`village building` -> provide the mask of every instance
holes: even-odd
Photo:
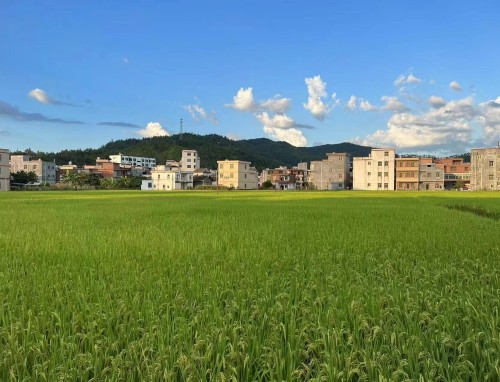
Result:
[[[318,190],[344,190],[349,188],[352,186],[352,182],[349,170],[350,155],[346,153],[327,153],[327,159],[319,161],[311,161],[308,177],[308,183]]]
[[[471,149],[471,179],[470,184],[471,190],[500,190],[500,145],[499,147],[493,148]]]
[[[258,174],[256,168],[252,167],[250,162],[238,160],[227,160],[217,161],[218,165],[218,186],[244,190],[257,189],[258,185]]]
[[[54,162],[44,161],[40,159],[34,159],[28,155],[12,155],[10,159],[10,172],[14,173],[22,171],[27,172],[34,172],[37,177],[37,183],[40,184],[55,184],[57,179],[56,175],[57,167]]]
[[[421,158],[419,166],[419,190],[426,191],[440,191],[444,190],[444,165],[434,163],[432,158]]]
[[[396,184],[396,190],[398,191],[409,190],[418,191],[419,187],[420,158],[416,157],[409,158],[395,158]]]
[[[468,189],[470,188],[471,172],[471,163],[466,163],[463,158],[444,158],[440,159],[435,159],[433,163],[439,164],[444,166],[444,188],[448,190],[459,188]]]
[[[382,148],[380,149],[372,149],[369,157],[354,157],[353,162],[353,190],[395,190],[395,150],[392,148]]]
[[[10,188],[10,174],[9,155],[9,150],[0,148],[0,192],[4,191],[8,191]]]
[[[116,155],[110,155],[109,157],[112,162],[117,164],[126,165],[148,169],[152,169],[152,168],[156,167],[156,159],[154,158],[142,157],[126,155],[121,153]]]
[[[97,158],[95,165],[84,165],[83,170],[90,172],[95,173],[99,175],[103,178],[114,179],[118,179],[125,176],[130,177],[131,173],[132,165],[125,165],[113,162],[111,160],[105,159]]]

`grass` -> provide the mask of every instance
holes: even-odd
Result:
[[[500,222],[443,206],[467,206],[496,213],[500,211],[499,193],[221,192],[148,193],[111,191],[107,192],[16,192],[0,194],[0,380],[103,380],[338,381],[440,380],[493,381],[500,380],[500,253]]]

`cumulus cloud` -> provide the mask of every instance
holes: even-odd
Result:
[[[300,130],[293,128],[286,129],[264,126],[264,132],[271,138],[280,141],[284,141],[289,143],[294,146],[299,147],[303,147],[307,145],[307,139]]]
[[[332,107],[335,108],[340,105],[341,101],[339,98],[338,98],[336,93],[333,93],[332,96]]]
[[[322,99],[327,96],[326,89],[326,82],[322,81],[320,75],[308,78],[305,78],[305,83],[306,83],[309,96],[308,97],[308,102],[304,104],[304,108],[310,111],[313,116],[320,121],[323,121],[330,111],[328,105],[324,103]]]
[[[401,113],[407,111],[409,111],[409,108],[404,105],[397,97],[393,96],[384,96],[380,99],[386,104],[382,107],[382,110],[386,111],[390,111],[394,113]]]
[[[291,99],[287,98],[281,98],[278,96],[273,97],[275,98],[268,99],[260,102],[259,104],[259,108],[267,110],[274,113],[282,114],[286,112],[290,107],[291,103]]]
[[[262,113],[255,116],[264,126],[281,129],[298,128],[303,128],[310,129],[314,127],[302,124],[296,124],[293,118],[287,115],[282,115],[278,114],[271,117],[266,111]]]
[[[418,78],[412,74],[406,75],[402,74],[398,76],[394,82],[394,86],[400,87],[406,84],[417,84],[423,81],[419,78]]]
[[[481,124],[482,124],[484,132],[484,143],[491,145],[496,145],[500,140],[500,97],[498,97],[494,100],[491,100],[480,104],[479,107],[481,112],[481,116],[479,118]]]
[[[238,111],[247,112],[255,111],[257,106],[254,100],[253,93],[253,87],[247,88],[240,88],[236,95],[233,98],[233,103],[225,106],[230,107]]]
[[[198,104],[192,104],[184,106],[185,110],[189,112],[194,121],[199,121],[204,119],[209,120],[214,124],[218,124],[218,120],[215,112],[213,110],[211,113],[207,113],[203,107],[202,107]]]
[[[141,126],[132,123],[122,122],[105,122],[107,121],[98,123],[98,125],[103,126],[119,127],[134,128],[138,128]]]
[[[437,96],[432,95],[428,100],[429,105],[433,107],[434,108],[440,108],[446,105],[447,103],[444,98]]]
[[[28,93],[28,96],[40,103],[53,105],[74,106],[73,104],[59,101],[55,100],[48,95],[44,90],[37,88],[32,90]]]
[[[18,121],[25,121],[29,122],[33,121],[44,122],[58,123],[67,124],[84,124],[83,122],[79,121],[70,120],[55,118],[48,117],[39,113],[29,113],[20,111],[18,108],[0,100],[0,116],[4,116]]]
[[[167,130],[163,128],[159,122],[149,122],[145,128],[143,129],[137,130],[136,132],[139,136],[147,138],[151,137],[162,136],[170,136],[170,134]]]
[[[409,112],[395,113],[388,121],[386,130],[379,130],[367,137],[362,143],[378,146],[395,146],[399,148],[424,149],[432,149],[458,147],[464,149],[471,138],[472,129],[470,124],[480,115],[479,111],[475,108],[472,97],[449,102],[445,105],[439,108],[434,108],[420,114],[416,114]]]
[[[238,134],[232,133],[230,133],[226,135],[226,139],[227,138],[233,141],[238,141],[242,139]]]
[[[449,85],[450,89],[451,89],[458,92],[462,90],[461,84],[456,81],[451,81]]]
[[[347,109],[354,111],[357,107],[357,97],[353,95],[352,95],[347,103]]]
[[[378,108],[370,103],[369,101],[365,100],[361,100],[359,106],[359,108],[363,111],[378,111]]]

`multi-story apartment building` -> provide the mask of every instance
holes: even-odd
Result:
[[[4,191],[8,191],[10,188],[10,175],[9,154],[9,150],[0,148],[0,192]]]
[[[352,183],[349,170],[350,159],[350,155],[346,153],[327,153],[327,159],[319,161],[311,161],[308,179],[308,183],[310,184],[318,190],[341,190],[350,188]]]
[[[116,179],[127,176],[131,176],[131,165],[124,165],[117,163],[113,162],[110,160],[97,158],[95,165],[84,165],[82,169],[98,174],[104,178],[112,178]]]
[[[444,190],[444,165],[433,163],[433,158],[421,158],[419,168],[419,190],[440,190],[440,191]]]
[[[305,185],[306,181],[306,177],[304,169],[282,167],[269,170],[269,179],[273,185],[277,189],[284,190],[288,190],[303,189]]]
[[[466,189],[470,188],[471,170],[471,163],[465,163],[463,158],[443,158],[441,159],[435,159],[433,163],[439,164],[444,166],[444,187],[449,190],[457,188],[457,185]]]
[[[396,171],[395,179],[396,177],[396,190],[400,191],[405,190],[413,190],[418,191],[419,187],[419,172],[420,158],[416,157],[406,158],[396,158],[395,163],[396,167],[395,171]]]
[[[127,155],[121,154],[115,155],[110,155],[109,157],[112,162],[117,164],[134,166],[135,167],[141,167],[149,169],[156,167],[156,159],[154,158],[140,157]]]
[[[500,190],[500,146],[496,148],[471,149],[471,177],[470,186],[472,190]]]
[[[40,159],[36,160],[27,155],[12,155],[11,157],[10,172],[15,173],[20,171],[29,172],[34,172],[37,176],[38,179],[37,182],[43,184],[47,183],[52,184],[56,183],[56,164],[52,162],[44,161]]]
[[[395,190],[395,150],[392,148],[383,148],[381,149],[372,149],[371,153],[369,157],[354,157],[353,162],[353,190]]]
[[[200,168],[200,158],[196,150],[183,150],[182,152],[181,163],[181,171],[185,172],[190,171],[188,172],[193,172],[197,169]]]
[[[218,165],[218,186],[245,190],[246,189],[257,189],[258,183],[258,174],[254,166],[253,168],[250,162],[237,160],[227,160],[217,161]]]

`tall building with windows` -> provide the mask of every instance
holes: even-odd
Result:
[[[421,158],[419,168],[419,190],[424,191],[440,191],[444,190],[444,165],[434,163],[432,158]]]
[[[308,183],[313,185],[317,190],[343,190],[351,187],[352,183],[349,170],[350,160],[350,155],[346,153],[327,153],[327,159],[319,161],[311,161],[309,174]]]
[[[182,152],[181,163],[181,171],[187,172],[193,172],[197,169],[200,168],[200,158],[196,150],[183,150]]]
[[[244,190],[253,189],[257,189],[258,185],[258,174],[254,166],[253,168],[250,162],[237,160],[224,160],[222,161],[217,161],[218,165],[218,186]]]
[[[15,173],[21,171],[30,172],[34,172],[37,176],[38,179],[37,182],[42,184],[47,183],[52,184],[56,183],[56,173],[57,171],[55,162],[42,161],[40,158],[36,160],[27,155],[12,155],[11,158],[10,172]]]
[[[499,147],[493,148],[471,149],[471,179],[470,184],[471,190],[500,190],[500,145]]]
[[[419,187],[419,174],[420,158],[416,157],[409,158],[396,158],[395,162],[396,180],[396,191],[411,190],[418,191]]]
[[[381,149],[372,149],[371,153],[369,157],[353,157],[353,190],[395,190],[395,150],[392,148],[383,148]]]
[[[1,149],[0,147],[0,192],[4,191],[8,191],[10,188],[10,174],[9,155],[9,151],[6,149]]]
[[[445,189],[465,188],[466,189],[470,188],[471,170],[471,163],[466,163],[463,158],[444,158],[440,159],[435,159],[433,163],[444,165],[444,185]]]

